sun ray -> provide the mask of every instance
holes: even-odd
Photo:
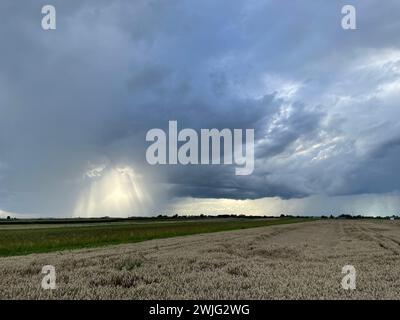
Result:
[[[134,171],[132,167],[124,167],[106,168],[106,166],[102,166],[89,171],[84,175],[89,185],[84,189],[79,198],[75,207],[74,214],[75,217],[98,217],[102,216],[115,217],[125,217],[143,214],[143,210],[151,203],[151,199],[144,187],[143,178]]]

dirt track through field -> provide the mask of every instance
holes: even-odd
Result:
[[[321,221],[258,228],[243,230],[148,241],[142,243],[113,246],[102,248],[5,258],[0,258],[0,298],[69,299],[269,299],[363,299],[400,298],[400,221],[349,220]],[[54,265],[57,272],[57,290],[42,290],[41,283],[43,276],[40,272],[43,265]],[[344,265],[353,265],[357,271],[356,290],[344,290],[341,285],[342,275],[341,270]]]

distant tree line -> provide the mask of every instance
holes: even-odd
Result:
[[[8,216],[4,218],[0,218],[0,224],[12,224],[16,223],[29,224],[37,223],[42,224],[73,223],[84,223],[107,222],[117,222],[123,220],[151,220],[155,221],[170,220],[182,220],[189,219],[193,220],[202,219],[220,219],[224,218],[249,219],[261,219],[291,218],[306,219],[304,218],[315,219],[387,219],[400,219],[400,216],[395,215],[389,216],[371,216],[344,214],[336,215],[308,216],[292,215],[282,214],[278,216],[262,215],[228,214],[222,214],[212,215],[204,214],[194,215],[186,214],[177,215],[159,214],[158,216],[146,217],[113,218],[107,216],[98,218],[49,218],[27,219],[19,219],[14,217]]]

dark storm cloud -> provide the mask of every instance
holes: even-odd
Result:
[[[126,163],[138,169],[155,185],[162,182],[174,196],[245,199],[274,196],[285,198],[302,197],[318,193],[335,194],[350,194],[368,192],[391,192],[399,189],[400,175],[394,166],[399,158],[397,138],[400,134],[398,102],[400,83],[399,1],[353,1],[358,13],[358,31],[343,31],[340,26],[342,1],[320,2],[301,0],[287,2],[267,1],[226,2],[222,1],[50,1],[57,8],[57,30],[45,32],[40,27],[42,1],[2,1],[0,9],[2,52],[0,60],[0,208],[9,211],[58,215],[70,213],[80,192],[82,176],[91,163]],[[152,167],[145,163],[146,133],[151,128],[167,128],[169,120],[177,120],[180,128],[254,128],[256,136],[256,167],[252,176],[235,177],[233,167],[176,166]]]

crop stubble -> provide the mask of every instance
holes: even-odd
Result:
[[[92,249],[76,250],[15,257],[0,258],[0,298],[7,299],[170,299],[325,299],[399,298],[400,294],[400,225],[399,221],[377,220],[325,220],[296,224],[275,226],[164,239]],[[56,266],[58,287],[55,291],[41,289],[41,266],[50,264]],[[342,266],[351,264],[357,271],[357,290],[347,291],[341,288]]]

